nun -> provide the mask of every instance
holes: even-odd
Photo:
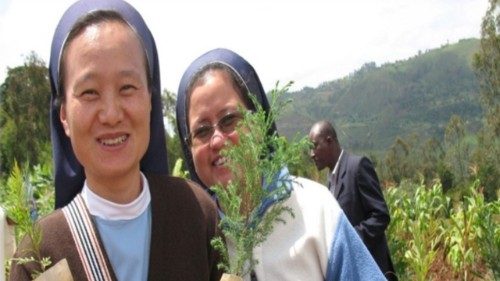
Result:
[[[287,192],[271,198],[266,198],[260,205],[259,214],[262,214],[278,201],[293,210],[294,216],[287,215],[283,218],[286,224],[276,223],[272,232],[262,244],[253,249],[254,258],[258,261],[253,271],[243,280],[308,280],[312,281],[333,280],[385,280],[384,276],[337,203],[326,187],[307,179],[290,175],[285,166],[277,178],[292,184]],[[217,184],[225,186],[234,179],[231,170],[226,165],[226,160],[221,151],[228,145],[238,145],[239,137],[236,127],[242,117],[238,109],[242,107],[255,112],[251,94],[269,116],[271,110],[263,87],[255,70],[244,58],[229,49],[214,49],[197,58],[185,71],[179,87],[176,108],[177,124],[187,165],[192,179],[207,189]],[[234,258],[233,241],[226,241],[230,255],[230,259]],[[267,134],[276,134],[276,126],[272,125]],[[272,189],[273,184],[262,187]],[[213,200],[217,201],[216,195],[212,194]],[[222,216],[224,210],[219,210]]]
[[[205,191],[193,182],[167,175],[167,159],[160,96],[160,76],[155,41],[141,15],[129,4],[121,0],[81,0],[69,7],[60,20],[53,37],[49,70],[52,90],[51,109],[51,133],[55,173],[56,205],[58,209],[38,222],[42,233],[40,245],[25,237],[16,253],[16,258],[50,258],[51,266],[66,258],[74,280],[220,280],[220,273],[216,266],[220,257],[211,247],[209,242],[217,233],[217,208]],[[13,262],[10,273],[10,280],[31,280],[31,274],[41,270],[37,262],[21,263]]]

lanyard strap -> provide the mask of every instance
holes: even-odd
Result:
[[[63,212],[67,221],[75,243],[81,261],[88,280],[91,281],[105,281],[112,280],[111,275],[108,268],[94,228],[88,211],[86,207],[82,196],[79,193],[70,204],[63,208]]]

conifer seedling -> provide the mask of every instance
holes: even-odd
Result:
[[[233,175],[233,180],[225,187],[218,185],[211,188],[216,194],[223,213],[220,224],[226,242],[234,246],[234,251],[231,255],[231,260],[226,245],[222,237],[217,237],[212,240],[212,246],[221,253],[222,261],[218,266],[227,273],[237,275],[242,277],[250,273],[258,262],[253,256],[253,249],[263,243],[272,232],[275,223],[286,223],[284,218],[287,214],[292,220],[294,216],[292,209],[284,204],[290,193],[292,180],[287,173],[282,173],[287,166],[299,162],[301,153],[309,146],[309,141],[305,138],[295,142],[290,142],[273,131],[273,125],[276,121],[279,114],[289,102],[282,97],[292,85],[292,81],[280,88],[278,81],[270,94],[270,114],[266,113],[258,101],[250,94],[256,108],[255,112],[240,108],[244,118],[238,124],[239,143],[235,146],[230,143],[223,149],[222,154],[226,159],[226,164]]]

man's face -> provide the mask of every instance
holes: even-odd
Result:
[[[332,140],[321,135],[319,131],[312,129],[309,135],[309,139],[311,140],[313,146],[310,152],[310,156],[314,162],[318,170],[322,170],[326,167],[332,169],[333,165],[333,155]]]

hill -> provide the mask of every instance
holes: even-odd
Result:
[[[473,55],[479,48],[479,39],[464,39],[455,44],[448,44],[439,48],[422,52],[408,59],[378,66],[373,62],[364,64],[360,69],[344,78],[323,83],[316,88],[307,87],[299,91],[288,93],[287,98],[294,99],[292,105],[282,116],[278,123],[279,131],[287,137],[301,136],[307,134],[311,125],[317,120],[326,119],[335,124],[342,146],[358,152],[383,152],[389,147],[397,136],[405,137],[414,132],[425,138],[434,137],[441,140],[446,126],[451,116],[456,113],[465,121],[469,129],[473,131],[479,127],[481,112],[479,100],[479,87],[471,64]]]

